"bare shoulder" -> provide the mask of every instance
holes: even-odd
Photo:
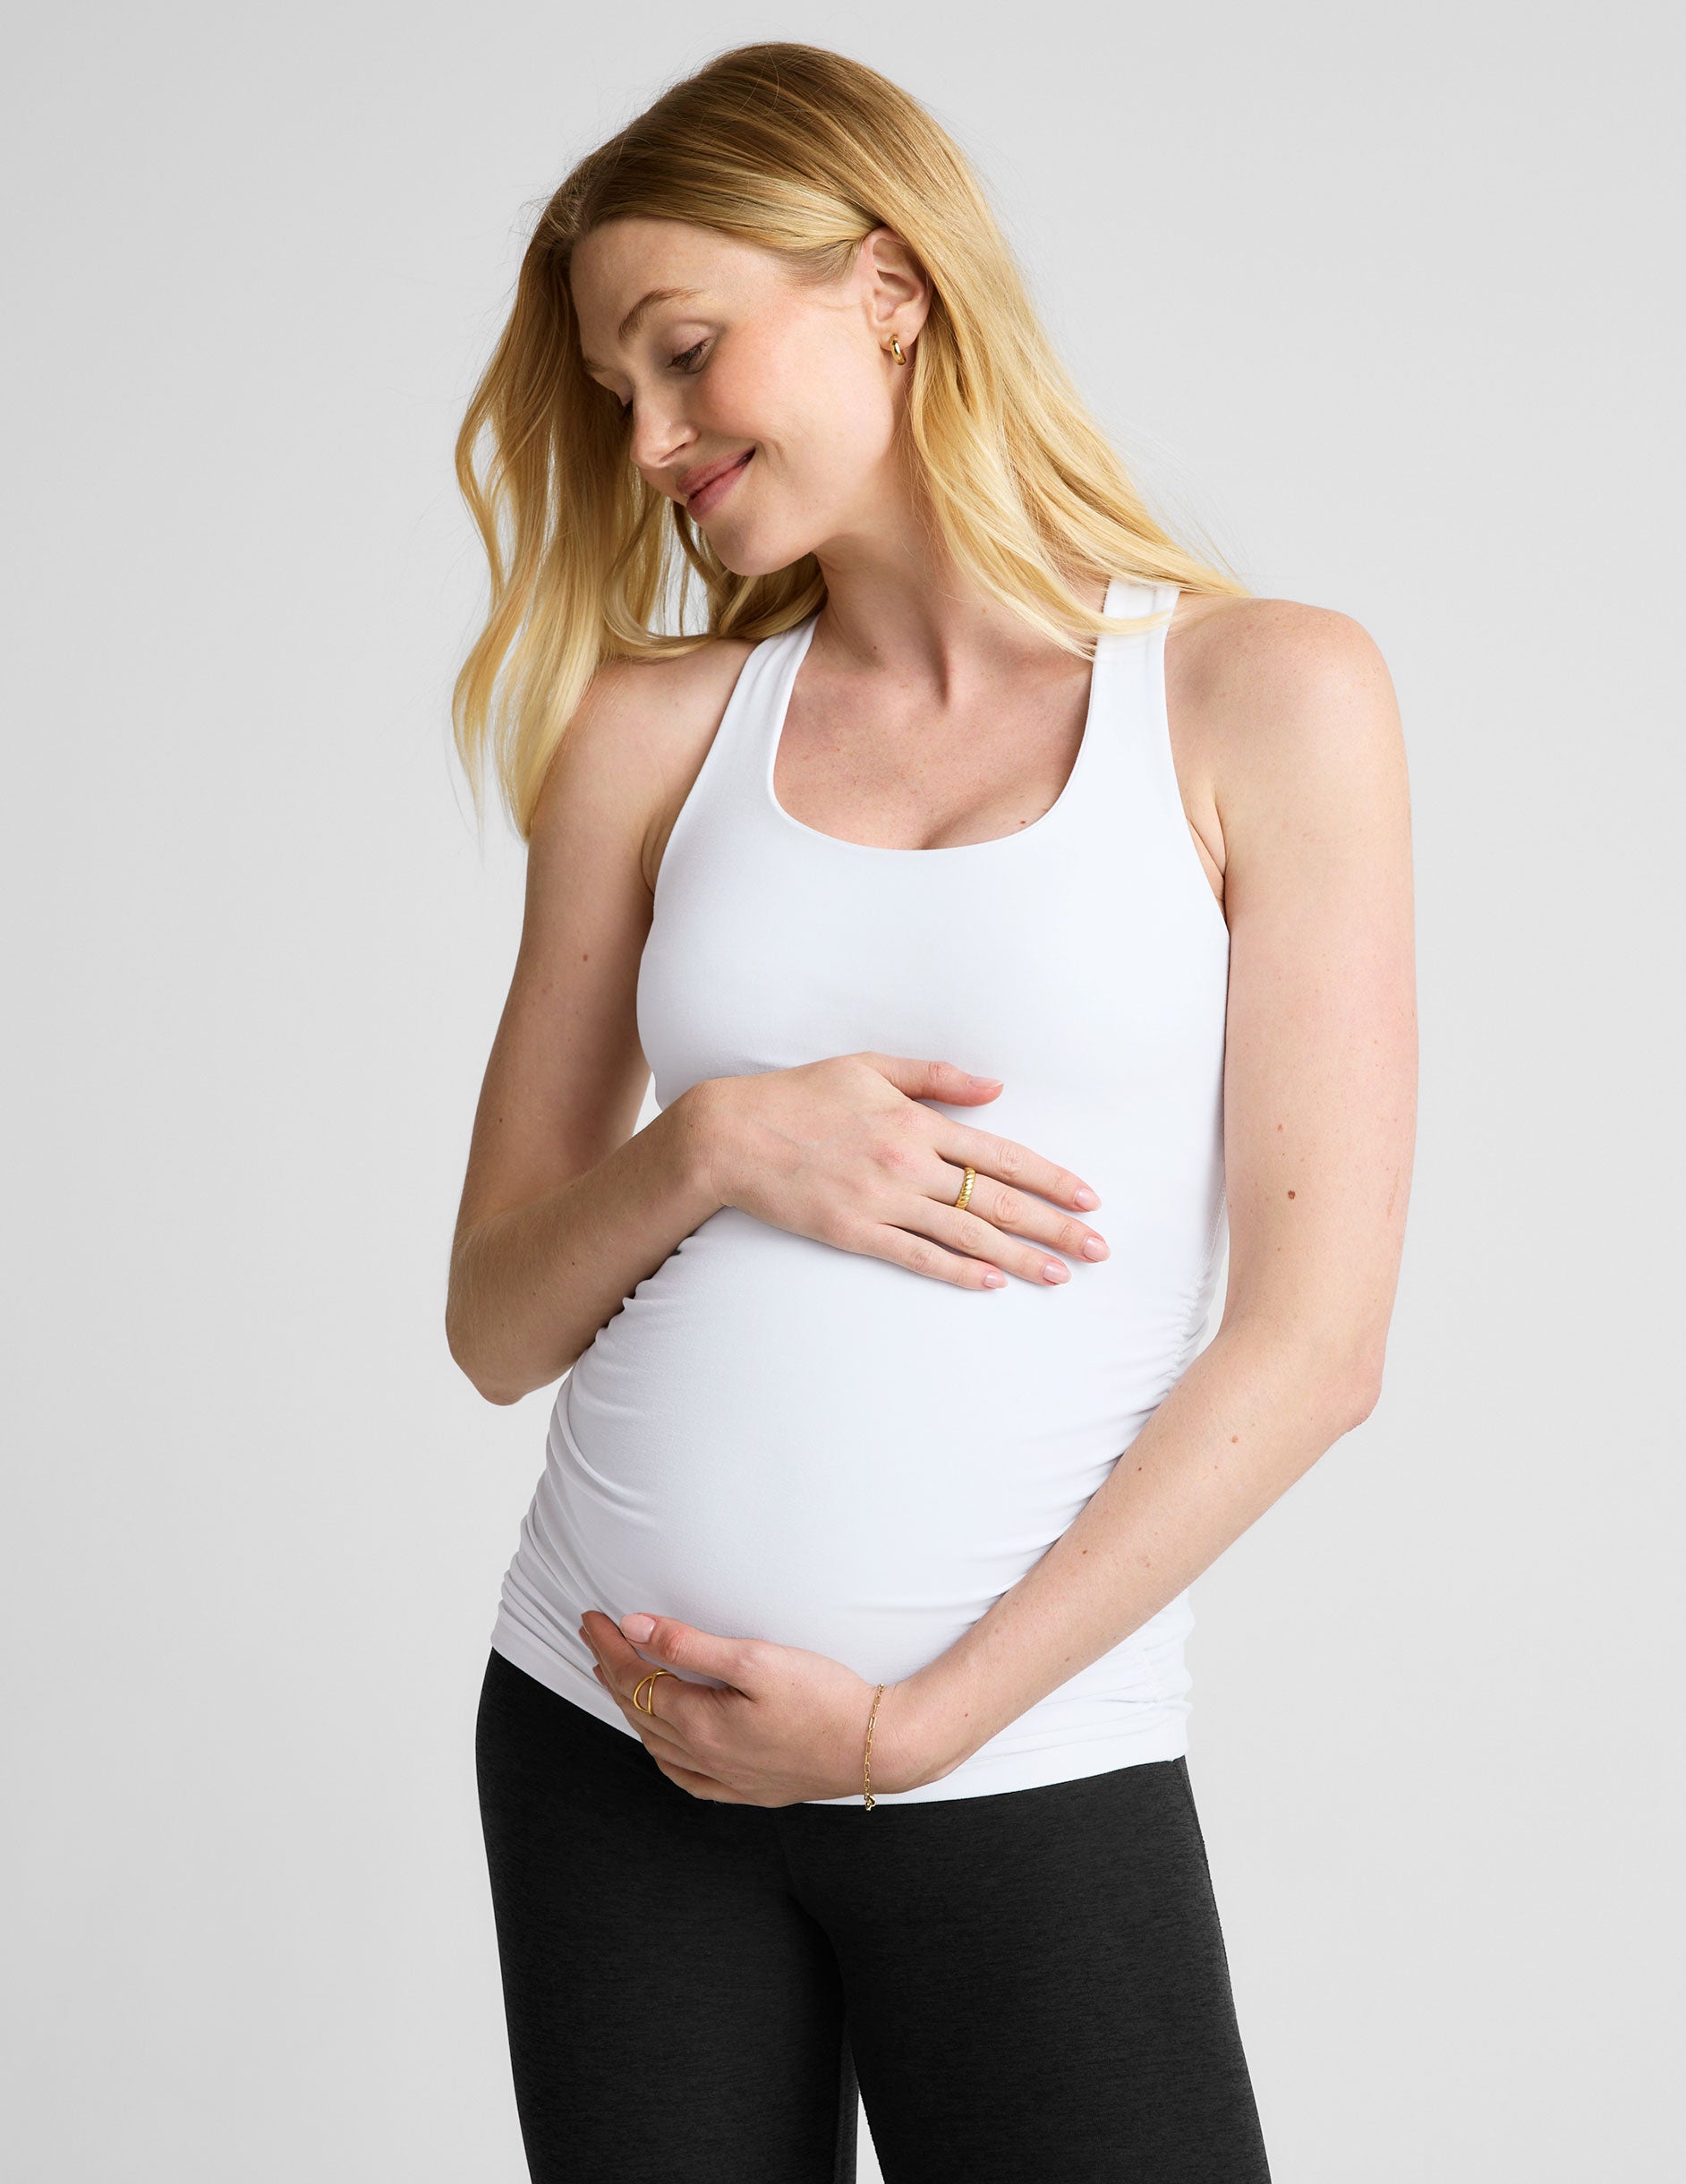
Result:
[[[1230,741],[1256,744],[1274,737],[1341,728],[1360,739],[1397,725],[1397,708],[1388,670],[1376,643],[1356,619],[1338,610],[1280,599],[1187,597],[1179,605],[1167,645],[1167,679],[1174,673],[1188,713],[1204,730]]]
[[[1184,596],[1179,602],[1166,644],[1167,704],[1191,824],[1203,836],[1209,825],[1222,840],[1211,845],[1221,866],[1227,865],[1235,828],[1250,813],[1264,820],[1294,804],[1306,810],[1325,798],[1396,794],[1403,776],[1402,731],[1392,682],[1378,646],[1361,623],[1342,612],[1287,599]]]
[[[1340,610],[1280,598],[1185,594],[1179,596],[1172,623],[1172,644],[1209,674],[1316,672],[1330,663],[1380,662],[1380,653],[1372,637],[1355,619]]]
[[[665,660],[608,661],[595,676],[549,766],[532,818],[529,850],[542,859],[557,853],[573,863],[589,845],[636,843],[643,885],[651,890],[668,834],[711,743],[752,644],[743,639],[720,638]]]

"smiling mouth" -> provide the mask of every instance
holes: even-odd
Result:
[[[703,512],[719,499],[742,473],[753,457],[754,450],[752,447],[728,467],[714,473],[685,497],[686,508],[694,515]]]

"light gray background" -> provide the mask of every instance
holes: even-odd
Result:
[[[797,36],[858,55],[924,97],[983,166],[1077,378],[1167,505],[1205,525],[1257,589],[1347,610],[1379,639],[1402,696],[1413,769],[1424,1052],[1422,1136],[1383,1403],[1198,1584],[1191,1759],[1277,2184],[1659,2177],[1681,2158],[1678,1357],[1679,301],[1667,133],[1680,87],[1660,9],[1543,6],[1157,8],[307,4],[38,10],[14,40],[4,221],[9,318],[5,847],[9,960],[5,1835],[9,2175],[29,2184],[522,2179],[472,1774],[472,1722],[499,1580],[541,1463],[548,1395],[495,1411],[456,1373],[440,1334],[445,1258],[475,1094],[513,957],[523,858],[499,825],[478,846],[447,757],[446,691],[481,601],[481,567],[449,473],[452,432],[507,305],[530,204],[673,74],[746,37]],[[636,2077],[686,2035],[606,1985]]]

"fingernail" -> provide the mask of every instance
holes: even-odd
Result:
[[[1069,1270],[1062,1263],[1052,1261],[1044,1263],[1043,1274],[1045,1280],[1051,1283],[1060,1283],[1069,1279]]]
[[[654,1628],[655,1618],[648,1614],[637,1613],[622,1617],[620,1626],[625,1635],[634,1642],[643,1642],[649,1639]]]
[[[1109,1257],[1109,1248],[1100,1237],[1090,1237],[1085,1241],[1082,1246],[1082,1255],[1092,1260],[1099,1260]]]
[[[982,1278],[982,1285],[987,1287],[1005,1286],[1007,1278],[1000,1270],[990,1270]]]
[[[1086,1186],[1081,1186],[1073,1193],[1073,1201],[1076,1206],[1086,1210],[1094,1209],[1100,1203],[1098,1197],[1092,1190]]]
[[[968,1081],[975,1086],[984,1086],[1001,1083],[1004,1081],[998,1078],[968,1073]]]

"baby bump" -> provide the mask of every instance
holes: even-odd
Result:
[[[728,1207],[698,1230],[633,1294],[576,1364],[557,1401],[549,1455],[580,1565],[612,1615],[640,1608],[737,1635],[813,1648],[868,1675],[907,1675],[953,1642],[1065,1530],[1108,1466],[1062,1472],[1045,1399],[1027,1419],[1001,1331],[1014,1315],[1004,1296],[964,1290],[763,1224]]]
[[[1134,1429],[1113,1412],[1114,1387],[1095,1382],[1095,1361],[1109,1347],[1090,1303],[1018,1284],[1018,1297],[967,1291],[780,1231],[726,1208],[688,1238],[603,1329],[559,1391],[549,1460],[576,1562],[607,1612],[667,1612],[708,1629],[819,1650],[874,1677],[906,1676],[954,1642],[1060,1535],[1104,1478]],[[1069,1333],[1050,1345],[1054,1310],[1065,1305]]]
[[[674,1616],[708,1630],[817,1650],[873,1676],[905,1676],[946,1649],[1015,1579],[1024,1563],[1001,1552],[1017,1529],[977,1493],[957,1502],[934,1466],[844,1404],[790,1438],[694,1420],[682,1441],[650,1438],[624,1420],[616,1433],[577,1434],[577,1402],[563,1396],[553,1429],[550,1463],[574,1557],[597,1602],[617,1616],[637,1609]]]

